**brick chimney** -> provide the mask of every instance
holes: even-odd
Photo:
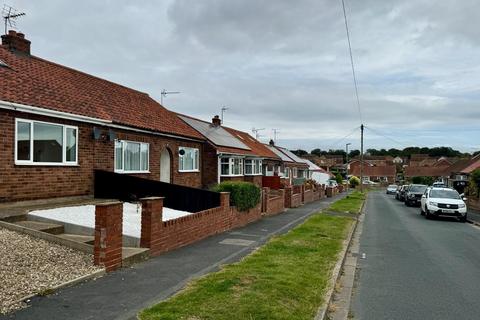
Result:
[[[9,50],[17,52],[26,54],[30,54],[30,46],[31,42],[29,40],[25,39],[25,35],[22,33],[17,33],[17,32],[13,30],[9,30],[7,35],[3,35],[1,36],[2,40],[2,45],[9,49]]]
[[[212,122],[213,126],[215,126],[216,127],[221,125],[221,120],[218,115],[216,115],[212,118]]]

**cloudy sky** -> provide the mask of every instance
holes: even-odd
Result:
[[[169,109],[209,120],[224,105],[230,108],[225,114],[225,124],[249,132],[254,128],[263,128],[261,140],[271,139],[273,128],[279,129],[278,143],[291,148],[344,148],[346,142],[351,142],[353,148],[359,148],[359,126],[362,120],[366,127],[366,147],[451,146],[469,152],[480,149],[480,29],[478,24],[479,0],[361,0],[346,0],[346,4],[359,87],[361,119],[355,101],[342,9],[340,0],[240,0],[100,1],[10,0],[9,4],[28,14],[18,21],[18,30],[24,32],[32,44],[33,54],[122,84],[148,93],[159,101],[162,89],[182,92],[167,97],[163,104]]]

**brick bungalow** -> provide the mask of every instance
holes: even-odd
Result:
[[[3,144],[0,148],[0,201],[14,201],[56,197],[89,196],[93,194],[94,180],[94,169],[113,171],[122,174],[133,174],[140,177],[196,187],[202,186],[201,167],[204,138],[198,133],[146,94],[37,57],[30,54],[30,43],[23,34],[10,31],[7,35],[3,35],[0,50],[0,123]]]
[[[448,167],[446,166],[408,166],[404,168],[404,175],[405,179],[411,181],[412,178],[417,177],[431,177],[438,181],[443,182],[446,174],[445,172]]]
[[[237,137],[245,144],[258,156],[262,158],[262,176],[271,176],[278,175],[278,168],[282,168],[282,159],[262,143],[254,138],[248,133],[227,127],[224,126],[225,129],[233,135]]]
[[[252,148],[246,140],[234,133],[236,130],[223,127],[219,116],[213,117],[211,122],[204,121],[187,115],[178,114],[179,119],[203,136],[207,141],[203,149],[202,161],[204,169],[202,184],[205,189],[223,181],[247,181],[262,186],[262,171],[264,157],[262,152],[259,153],[256,147]],[[275,156],[271,153],[270,156]]]
[[[480,154],[470,159],[463,159],[456,162],[445,169],[444,174],[444,181],[448,186],[456,189],[461,193],[463,193],[464,189],[468,186],[469,176],[473,171],[480,168]]]
[[[277,174],[288,184],[294,184],[294,179],[298,179],[302,178],[304,179],[308,178],[308,170],[309,166],[305,161],[297,156],[287,149],[282,147],[276,146],[272,139],[267,146],[271,151],[281,158],[282,162],[281,166],[277,168]]]

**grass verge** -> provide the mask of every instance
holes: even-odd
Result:
[[[273,238],[265,245],[238,263],[225,266],[221,271],[213,273],[192,282],[186,289],[169,299],[143,311],[140,315],[141,320],[164,319],[204,320],[209,319],[312,319],[323,301],[331,274],[353,219],[349,217],[338,217],[316,214],[286,234]]]
[[[339,212],[346,212],[354,214],[359,214],[361,209],[362,205],[366,198],[366,192],[363,193],[359,191],[355,191],[348,195],[344,198],[333,203],[327,210]]]

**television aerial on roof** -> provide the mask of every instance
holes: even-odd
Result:
[[[7,34],[8,28],[16,28],[16,19],[22,16],[26,15],[26,13],[22,12],[18,12],[18,10],[10,6],[6,5],[5,4],[2,10],[2,16],[4,20],[5,30],[5,34]]]

